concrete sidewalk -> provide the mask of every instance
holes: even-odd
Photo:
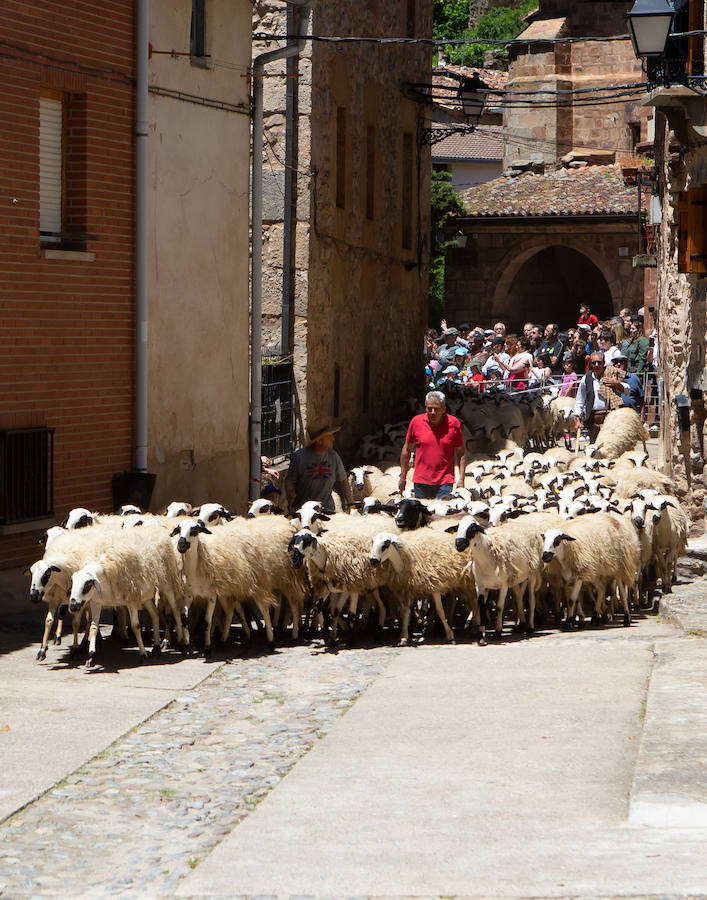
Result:
[[[178,897],[231,897],[235,895],[549,897],[703,893],[707,887],[707,675],[707,643],[675,635],[671,628],[650,620],[635,629],[552,636],[485,649],[471,646],[417,648],[400,654],[335,728],[180,886]],[[656,660],[658,677],[649,684]]]
[[[18,650],[7,647],[7,632],[0,637],[0,757],[2,761],[2,778],[0,782],[0,821],[33,800],[133,728],[213,672],[216,667],[196,658],[184,659],[177,652],[168,652],[158,659],[139,664],[136,648],[122,649],[106,639],[101,644],[95,669],[89,672],[83,664],[85,653],[76,664],[69,657],[70,633],[62,647],[49,646],[46,661],[38,663],[36,656],[41,632],[40,617],[21,617],[13,634]]]

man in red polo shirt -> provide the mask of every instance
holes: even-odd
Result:
[[[441,499],[449,495],[455,486],[463,486],[466,464],[463,437],[459,420],[446,412],[445,395],[440,391],[431,391],[425,397],[425,412],[414,417],[409,426],[400,460],[401,473],[399,483],[400,492],[404,491],[412,452],[415,448],[414,482],[414,497],[422,499]],[[455,462],[458,466],[458,476],[455,481]]]

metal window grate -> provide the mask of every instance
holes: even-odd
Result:
[[[0,431],[0,525],[8,525],[53,516],[54,492],[54,429],[43,427]]]
[[[261,449],[262,454],[276,461],[291,455],[293,445],[293,365],[290,361],[264,365],[262,371]]]

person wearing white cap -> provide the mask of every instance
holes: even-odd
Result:
[[[312,422],[307,427],[307,441],[304,447],[296,451],[292,456],[285,484],[287,498],[290,511],[296,511],[308,500],[320,501],[325,512],[334,512],[332,489],[338,484],[346,504],[351,505],[353,499],[345,468],[339,455],[334,449],[334,434],[342,428],[330,422]]]

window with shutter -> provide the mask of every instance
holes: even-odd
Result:
[[[64,168],[64,100],[58,96],[47,96],[41,95],[40,102],[40,234],[43,243],[60,243],[63,228]]]
[[[689,31],[698,33],[692,34],[688,40],[688,74],[695,76],[704,74],[704,36],[700,33],[704,28],[704,0],[689,0]]]
[[[678,203],[678,268],[680,272],[702,275],[707,275],[707,186],[702,186],[682,193]]]

